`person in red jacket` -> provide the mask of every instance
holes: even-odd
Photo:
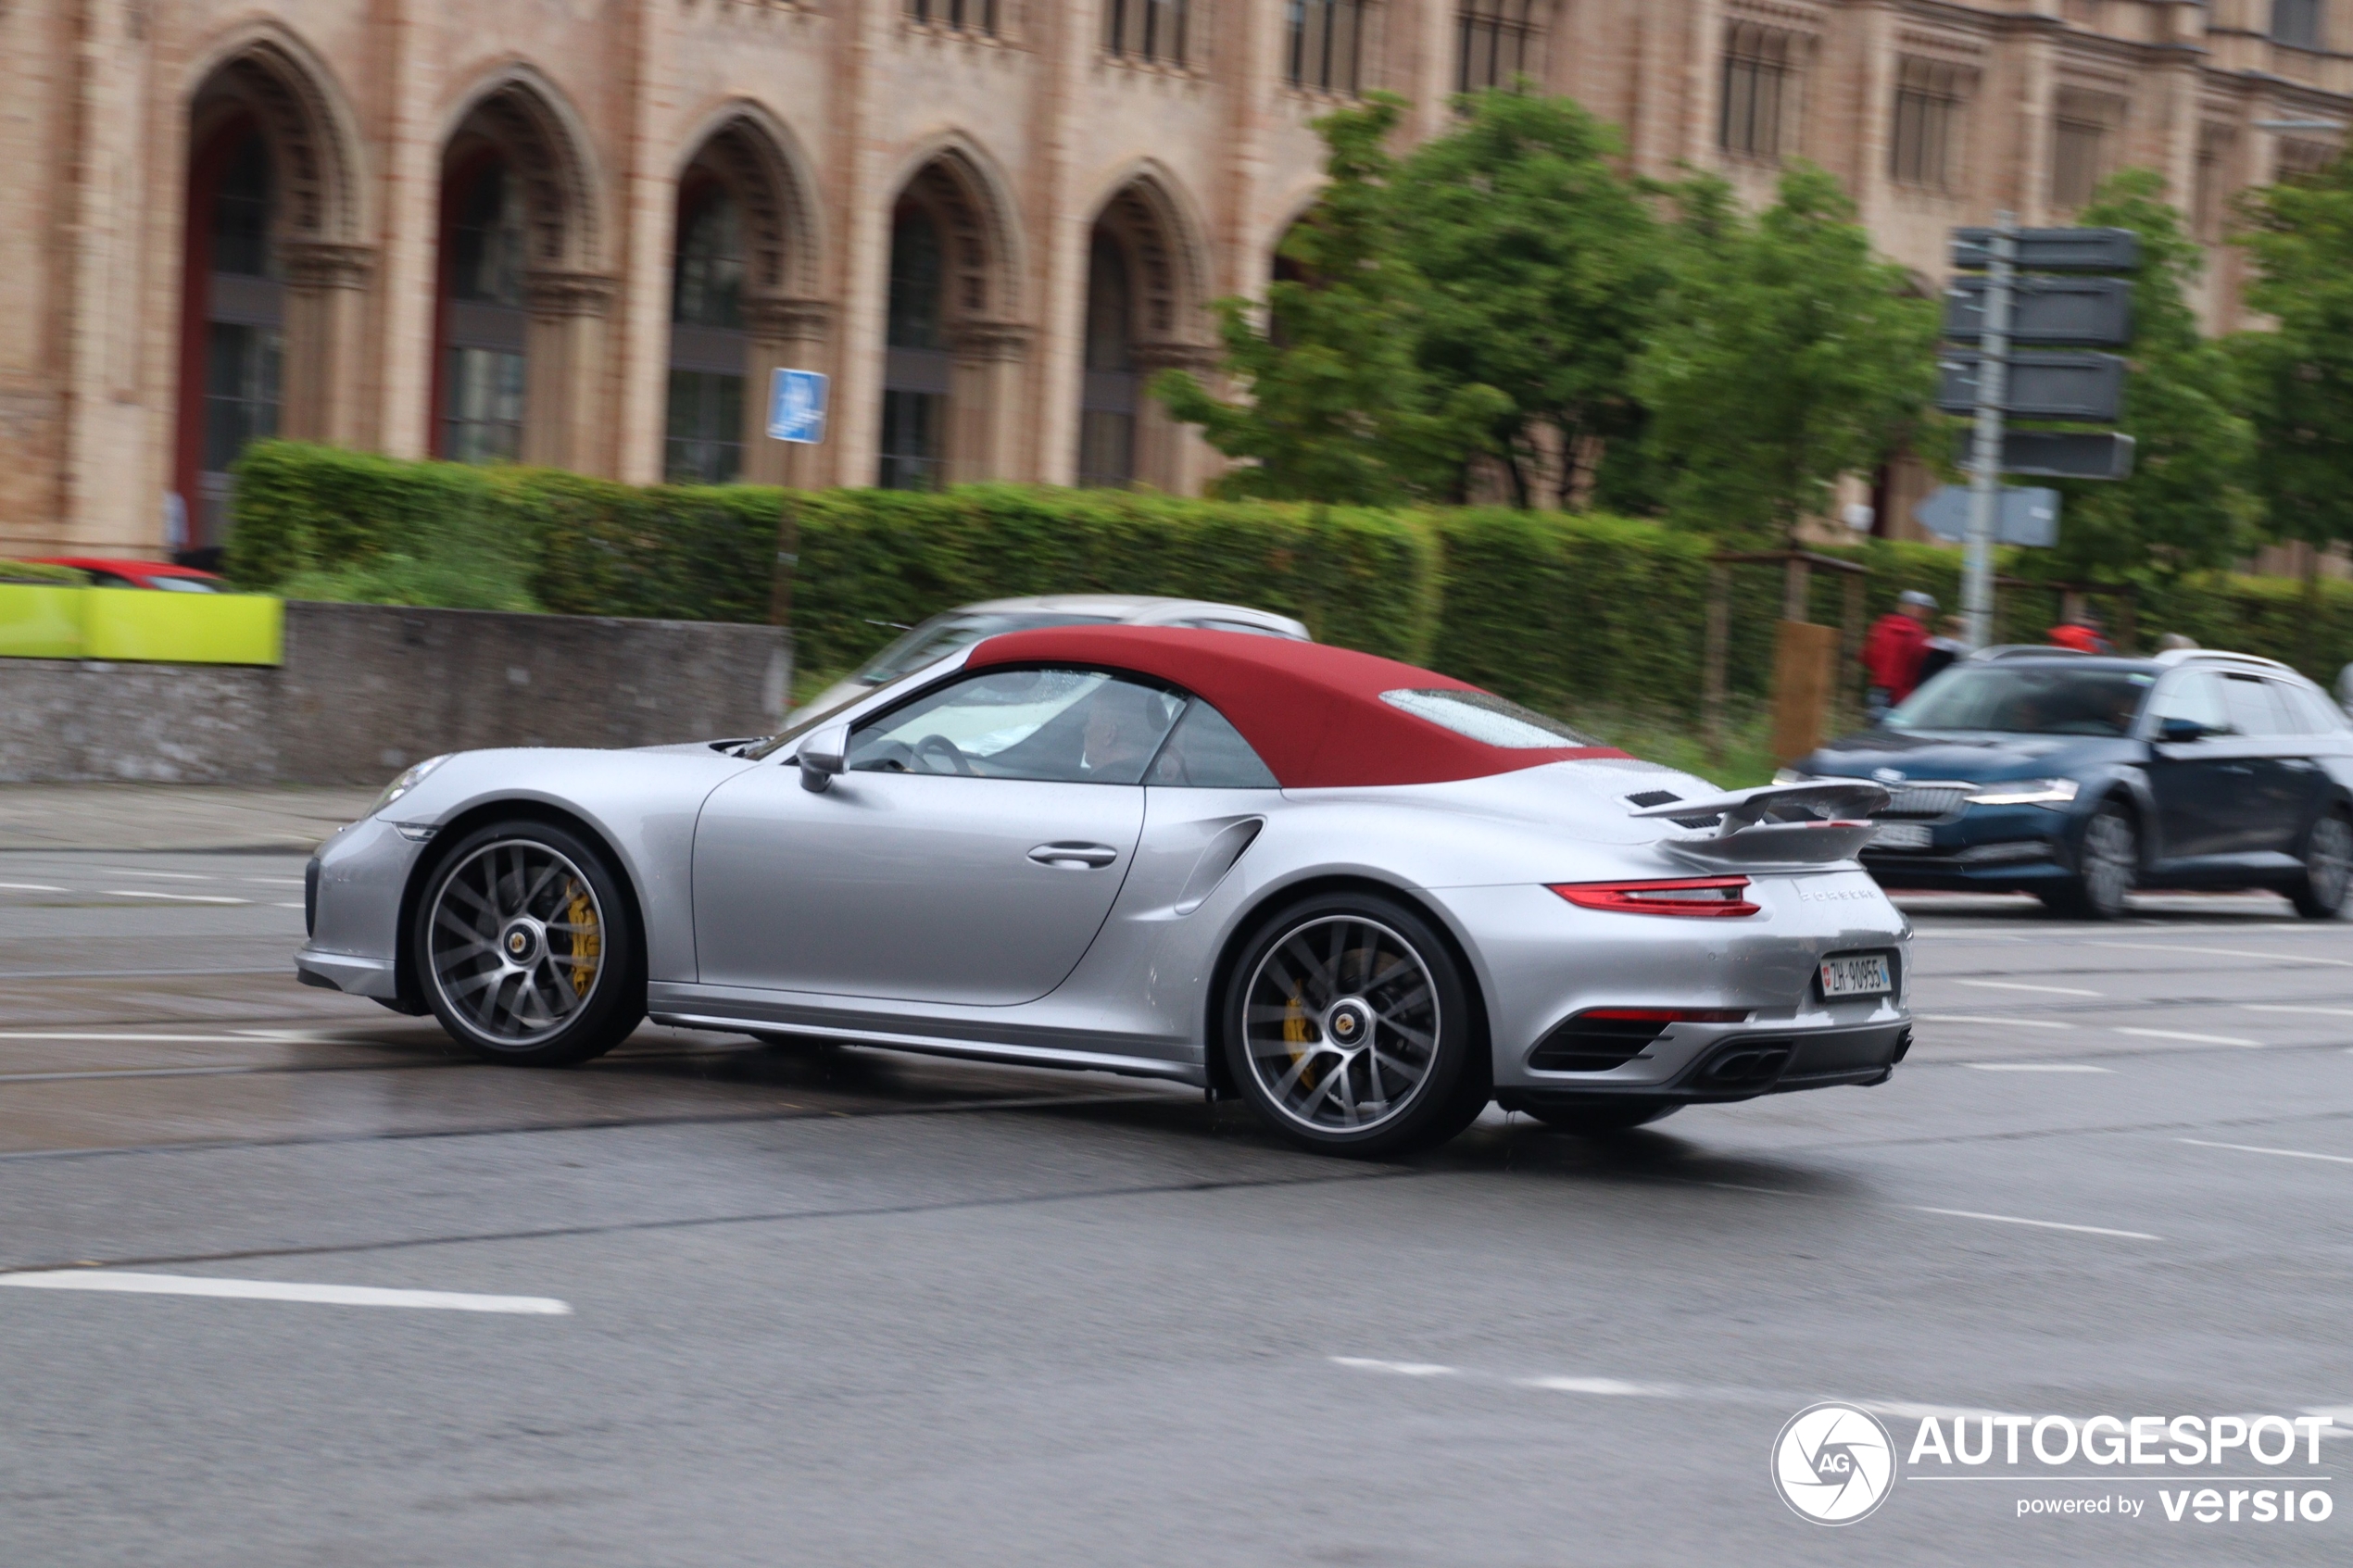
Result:
[[[2105,654],[2114,651],[2103,633],[2097,615],[2086,608],[2046,633],[2046,643],[2089,654]]]
[[[1925,592],[1908,589],[1899,596],[1898,609],[1881,617],[1871,628],[1860,655],[1869,675],[1867,709],[1870,721],[1876,724],[1892,707],[1906,698],[1918,685],[1920,668],[1930,639],[1926,625],[1937,608],[1936,601]]]

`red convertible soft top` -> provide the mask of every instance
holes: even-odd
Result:
[[[1130,671],[1183,687],[1206,700],[1230,721],[1287,789],[1441,783],[1501,773],[1560,760],[1625,757],[1620,750],[1593,746],[1522,747],[1491,745],[1382,699],[1390,692],[1481,692],[1468,684],[1398,661],[1324,645],[1229,632],[1132,626],[1070,626],[1006,633],[977,643],[964,668],[1011,664],[1064,663]]]

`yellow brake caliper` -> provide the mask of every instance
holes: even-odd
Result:
[[[568,922],[571,926],[571,954],[574,959],[585,960],[570,966],[571,985],[577,997],[585,997],[593,984],[601,952],[599,927],[596,909],[582,884],[575,880],[569,883]]]
[[[1294,985],[1287,1000],[1283,1019],[1283,1041],[1292,1048],[1289,1054],[1295,1066],[1308,1053],[1300,1047],[1312,1043],[1312,1034],[1299,987]],[[1311,1089],[1315,1086],[1312,1070],[1302,1073],[1301,1082]]]

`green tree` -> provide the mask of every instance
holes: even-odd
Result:
[[[1740,212],[1726,183],[1713,176],[1696,176],[1673,192],[1680,212],[1669,287],[1636,371],[1636,390],[1651,411],[1645,457],[1678,520],[1718,533],[1790,536],[1801,518],[1827,510],[1839,474],[1870,470],[1910,441],[1933,394],[1939,313],[1934,301],[1914,297],[1903,269],[1878,258],[1833,176],[1802,162],[1782,175],[1777,204],[1753,219]]]
[[[2148,578],[2169,582],[2189,572],[2221,568],[2244,550],[2257,508],[2246,486],[2252,446],[2252,429],[2236,408],[2236,370],[2230,353],[2200,333],[2188,295],[2203,266],[2202,253],[2164,197],[2164,179],[2153,170],[2132,168],[2108,178],[2076,219],[2082,225],[2131,229],[2140,236],[2142,262],[2133,282],[2133,337],[2120,429],[2136,439],[2134,471],[2125,482],[2058,482],[2065,497],[2057,547],[2027,553],[2029,569],[2074,582]]]
[[[1625,433],[1632,425],[1631,377],[1654,301],[1666,282],[1656,222],[1638,190],[1613,165],[1620,151],[1615,132],[1568,98],[1490,90],[1468,96],[1462,123],[1403,158],[1394,186],[1402,247],[1428,291],[1421,320],[1420,362],[1448,389],[1491,386],[1507,399],[1490,433],[1521,506],[1531,505],[1530,462],[1548,445],[1572,465],[1593,450],[1593,440]]]
[[[2258,270],[2246,295],[2249,305],[2275,319],[2275,332],[2241,333],[2230,345],[2243,373],[2241,387],[2256,442],[2255,489],[2267,507],[2272,533],[2320,546],[2353,538],[2353,161],[2343,156],[2311,176],[2246,193],[2240,205],[2243,243]],[[2317,561],[2307,574],[2308,604],[2318,604]]]
[[[1153,387],[1177,420],[1201,426],[1209,444],[1239,464],[1211,487],[1217,495],[1386,505],[1447,495],[1458,488],[1467,453],[1482,448],[1504,399],[1493,389],[1476,383],[1441,383],[1416,357],[1430,291],[1400,250],[1392,181],[1396,165],[1385,147],[1404,103],[1391,94],[1374,94],[1364,107],[1337,111],[1315,122],[1327,147],[1327,183],[1315,207],[1286,236],[1280,251],[1304,276],[1271,283],[1263,311],[1241,298],[1217,301],[1226,371],[1242,396],[1220,400],[1184,371],[1164,371]]]

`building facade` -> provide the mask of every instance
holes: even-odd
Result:
[[[2353,8],[2311,0],[0,0],[0,553],[148,553],[219,541],[229,463],[244,441],[272,432],[406,456],[543,462],[621,479],[919,484],[987,477],[1198,490],[1216,458],[1142,395],[1154,370],[1211,361],[1210,299],[1259,292],[1279,237],[1317,189],[1316,114],[1376,87],[1411,99],[1410,135],[1442,131],[1452,93],[1527,77],[1618,124],[1637,170],[1717,168],[1762,198],[1780,161],[1804,156],[1842,176],[1883,249],[1935,285],[1946,229],[2010,208],[2029,224],[2062,221],[2105,173],[2130,163],[2159,169],[2203,239],[2219,242],[2232,191],[2327,158],[2353,103]],[[761,390],[781,365],[832,376],[832,424],[820,446],[766,441]],[[2238,322],[2239,265],[2217,245],[2201,307],[2218,328]]]

